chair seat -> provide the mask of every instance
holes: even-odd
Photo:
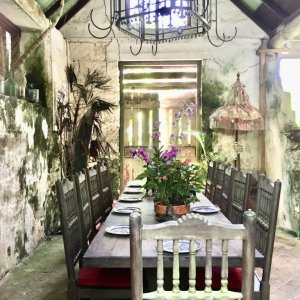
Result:
[[[242,268],[229,268],[228,271],[228,289],[232,291],[241,291],[242,287]],[[215,290],[219,290],[221,287],[221,268],[217,267],[213,267],[212,270],[212,289]],[[205,268],[197,268],[196,273],[196,289],[204,289],[205,287]]]
[[[113,288],[120,288],[130,289],[131,285],[130,280],[130,269],[116,268],[94,268],[84,267],[79,270],[78,279],[78,284],[81,286],[90,287]]]

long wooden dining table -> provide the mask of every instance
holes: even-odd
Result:
[[[120,214],[112,211],[91,243],[83,257],[83,266],[95,267],[124,268],[130,268],[130,240],[128,235],[117,235],[106,232],[106,228],[112,225],[129,225],[129,214]],[[142,216],[142,224],[154,224],[158,222],[154,216],[154,206],[152,198],[148,197],[139,202],[117,202],[115,208],[134,206],[140,208]],[[156,241],[143,241],[143,268],[153,268],[157,264]],[[230,247],[228,255],[228,261],[229,267],[236,267],[242,265],[242,241],[230,241]],[[214,266],[220,266],[222,256],[221,247],[221,243],[216,241],[213,245],[212,256],[213,260],[212,262]],[[203,215],[203,217],[209,220],[230,224],[230,222],[220,211],[216,213]],[[197,266],[205,266],[205,243],[200,241],[200,248],[196,254],[196,262]],[[198,201],[192,204],[192,206],[207,205],[214,205],[202,194],[197,194]],[[180,254],[180,267],[189,267],[189,255],[185,254]],[[172,268],[172,254],[165,252],[164,266],[168,268]],[[255,267],[262,267],[263,263],[263,256],[256,250],[255,257]]]

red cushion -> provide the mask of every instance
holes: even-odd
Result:
[[[107,288],[126,288],[130,289],[131,285],[130,282],[130,269],[116,268],[92,268],[84,267],[79,270],[78,282],[80,286],[98,287]]]
[[[229,268],[228,271],[228,289],[232,291],[241,291],[242,285],[242,268]],[[213,267],[212,270],[212,289],[216,289],[217,290],[221,288],[221,268],[217,267]],[[199,289],[204,289],[205,287],[205,268],[197,268],[196,273],[196,288]]]
[[[104,222],[99,222],[96,226],[96,230],[99,231],[102,227],[104,224]]]

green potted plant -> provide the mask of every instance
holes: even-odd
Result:
[[[153,194],[154,208],[157,216],[162,214],[161,220],[172,218],[174,216],[180,216],[189,212],[190,204],[196,201],[196,192],[199,192],[205,176],[198,165],[192,164],[190,160],[180,161],[176,159],[179,149],[173,146],[167,150],[163,150],[163,145],[159,148],[154,146],[150,150],[150,156],[144,148],[134,149],[131,150],[131,154],[134,158],[141,159],[145,161],[144,171],[138,175],[136,179],[146,179],[146,182],[144,186],[147,191],[151,190]],[[156,121],[153,133],[153,139],[159,139],[160,133],[158,132],[160,123]]]

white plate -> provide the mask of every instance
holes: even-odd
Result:
[[[189,253],[189,249],[190,241],[188,240],[179,240],[179,253]],[[173,240],[164,240],[163,243],[163,249],[166,253],[167,252],[173,253]],[[200,249],[200,243],[199,241],[195,241],[196,251]]]
[[[145,183],[145,181],[143,180],[133,180],[129,182],[128,181],[127,187],[140,188],[142,188]]]
[[[215,213],[220,211],[220,208],[218,206],[210,205],[205,205],[207,206],[203,205],[205,206],[196,206],[192,208],[191,207],[192,212],[205,214]]]
[[[130,233],[129,225],[114,225],[106,227],[105,231],[108,233],[118,235],[129,235]]]
[[[140,211],[140,208],[136,207],[116,207],[118,208],[114,208],[113,211],[114,213],[125,214],[130,214],[135,211]]]
[[[140,194],[138,193],[144,194],[145,192],[146,191],[142,188],[134,187],[127,187],[124,191],[123,193],[126,194]]]
[[[145,194],[123,194],[119,197],[119,201],[130,202],[134,202],[141,201],[144,195]]]

